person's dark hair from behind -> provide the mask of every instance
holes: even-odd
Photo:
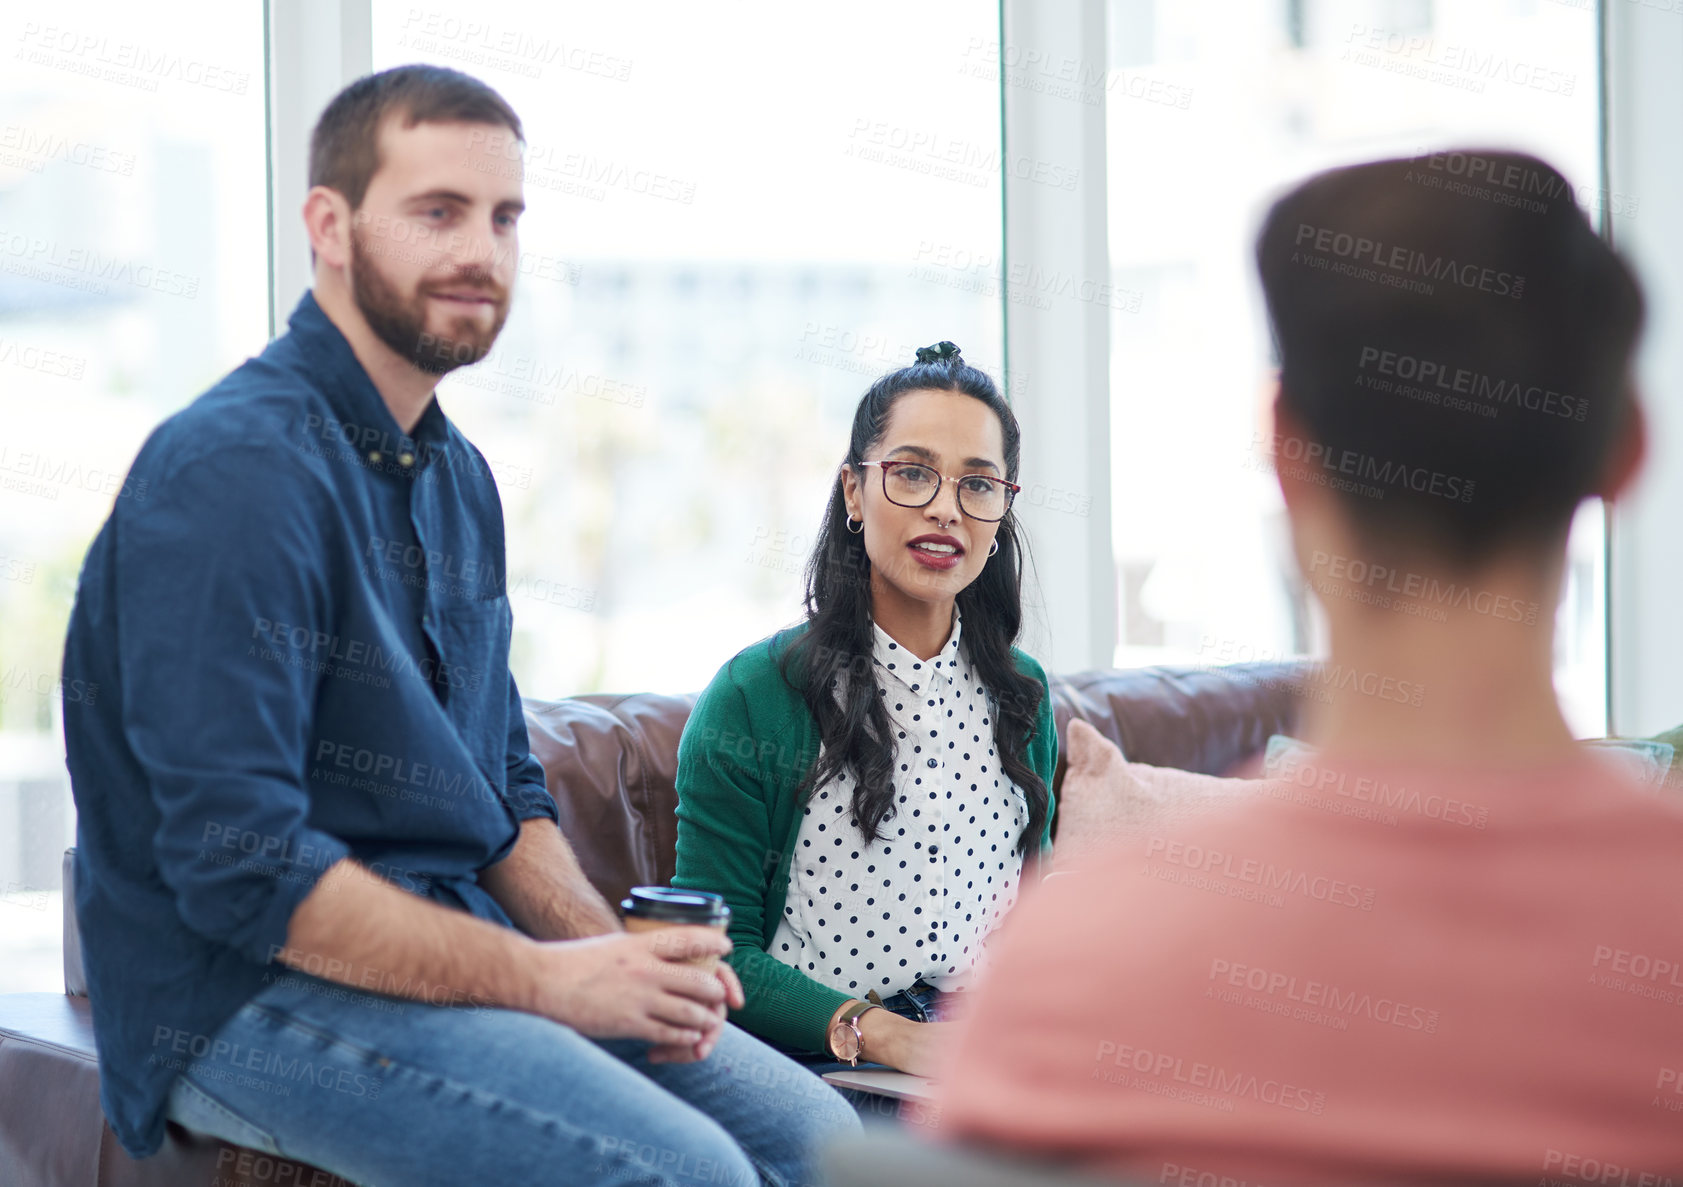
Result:
[[[805,569],[807,632],[782,656],[784,678],[801,691],[821,735],[822,753],[801,787],[806,796],[839,773],[848,772],[856,779],[852,807],[865,836],[875,838],[894,811],[892,724],[870,675],[874,636],[870,565],[862,536],[848,530],[842,479],[839,474]],[[1017,848],[1028,853],[1042,833],[1050,811],[1048,789],[1025,757],[1045,691],[1038,681],[1019,670],[1011,652],[1022,626],[1022,572],[1026,547],[1018,531],[1015,511],[1007,511],[997,530],[998,550],[971,584],[956,595],[957,610],[963,617],[963,646],[996,707],[995,737],[1002,769],[1024,794],[1029,816]],[[1019,471],[1021,434],[1018,422],[990,376],[969,364],[956,349],[941,358],[920,350],[917,362],[882,375],[865,393],[855,411],[844,465],[864,475],[863,463],[886,434],[892,409],[901,397],[920,390],[960,393],[982,402],[1000,419],[1006,479],[1015,481]],[[835,697],[836,681],[843,681],[844,698]]]
[[[1577,504],[1598,490],[1618,441],[1636,414],[1630,364],[1643,317],[1643,299],[1631,271],[1595,233],[1561,173],[1534,156],[1495,150],[1469,150],[1339,168],[1317,175],[1275,202],[1256,243],[1258,266],[1280,362],[1280,409],[1306,438],[1292,452],[1317,446],[1331,473],[1383,475],[1382,492],[1339,490],[1339,502],[1362,549],[1386,559],[1422,558],[1467,571],[1496,556],[1545,549],[1563,540]],[[1475,188],[1450,186],[1469,161],[1493,184]]]

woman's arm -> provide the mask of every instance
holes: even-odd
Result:
[[[1042,690],[1034,731],[1028,741],[1024,757],[1027,763],[1042,779],[1048,795],[1048,810],[1043,832],[1038,844],[1030,844],[1026,855],[1032,860],[1040,850],[1042,855],[1049,857],[1056,806],[1053,784],[1057,766],[1058,748],[1055,717],[1048,679],[1040,664],[1021,650],[1013,648],[1017,665],[1022,673],[1038,681]]]
[[[826,1050],[828,1020],[851,996],[818,982],[769,955],[764,949],[776,930],[783,902],[767,903],[768,888],[787,863],[786,836],[771,835],[777,806],[792,796],[805,773],[782,738],[758,736],[743,688],[731,679],[728,665],[699,700],[680,741],[677,780],[677,862],[673,885],[723,894],[732,911],[729,933],[735,947],[729,959],[743,985],[746,1002],[730,1019],[756,1035],[806,1050]]]

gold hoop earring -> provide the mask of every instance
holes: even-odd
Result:
[[[992,543],[987,556],[990,557],[996,554],[999,549],[999,542],[997,536],[996,536]]]
[[[846,519],[845,523],[849,532],[856,535],[862,534],[863,530],[863,523],[862,519],[855,521],[850,514]],[[859,526],[855,529],[852,525],[857,522]]]

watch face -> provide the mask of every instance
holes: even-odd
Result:
[[[833,1027],[830,1032],[830,1047],[838,1059],[851,1061],[858,1058],[860,1041],[853,1028],[844,1022]]]

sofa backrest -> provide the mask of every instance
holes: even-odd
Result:
[[[524,706],[532,751],[545,769],[548,790],[556,802],[561,824],[589,881],[613,904],[633,885],[666,885],[674,874],[676,835],[676,759],[679,740],[697,695],[588,695],[549,701],[527,699]],[[1311,667],[1306,662],[1101,670],[1050,678],[1061,754],[1068,721],[1078,715],[1113,740],[1130,760],[1209,774],[1226,774],[1262,750],[1270,734],[1291,732],[1297,720],[1298,698]],[[86,994],[74,906],[73,849],[64,860],[64,963],[67,994]],[[1061,784],[1064,766],[1061,756],[1053,788]]]
[[[635,694],[581,696],[552,701],[527,700],[525,706],[532,751],[545,768],[549,790],[558,805],[562,828],[577,851],[584,873],[610,903],[617,903],[632,885],[666,885],[674,874],[677,800],[675,786],[677,743],[697,697]],[[1051,679],[1060,750],[1069,719],[1080,716],[1113,740],[1130,760],[1215,775],[1226,774],[1261,751],[1272,733],[1290,733],[1296,722],[1299,696],[1310,667],[1306,662],[1099,670]],[[1053,788],[1062,782],[1061,757]]]
[[[615,906],[632,885],[667,885],[675,869],[677,798],[675,788],[678,742],[698,695],[588,695],[549,701],[524,701],[531,751],[545,769],[547,787],[558,808],[560,827],[575,851],[584,875]]]

